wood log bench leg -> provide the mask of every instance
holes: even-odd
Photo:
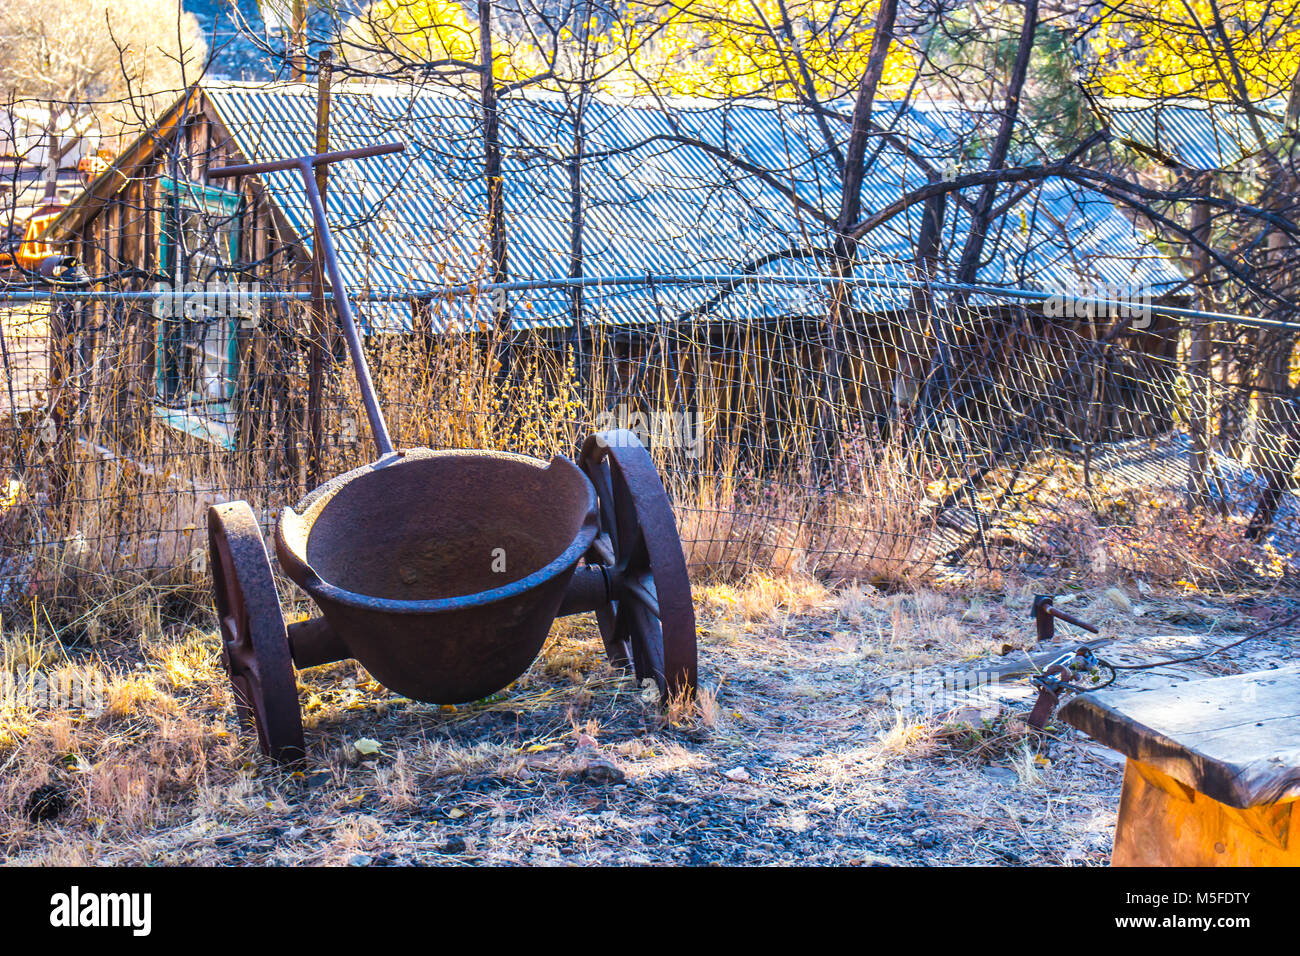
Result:
[[[1111,862],[1112,866],[1300,866],[1300,799],[1239,810],[1219,802],[1140,761],[1129,758],[1126,764]]]
[[[1300,866],[1300,667],[1290,666],[1276,670],[1182,682],[1156,688],[1123,690],[1118,688],[1076,695],[1060,710],[1060,718],[1127,757],[1111,863],[1117,866]]]

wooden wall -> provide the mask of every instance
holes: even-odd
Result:
[[[238,236],[238,260],[255,264],[248,275],[231,275],[231,281],[254,282],[269,290],[299,291],[307,289],[308,262],[293,243],[286,241],[284,227],[256,183],[209,180],[208,168],[244,161],[200,95],[195,108],[155,143],[149,155],[121,175],[119,186],[81,226],[72,250],[90,275],[105,277],[98,291],[149,292],[159,280],[161,178],[174,176],[241,192],[243,200]],[[157,361],[157,323],[148,298],[130,304],[97,302],[72,309],[59,336],[51,336],[50,351],[68,386],[63,417],[76,416],[84,438],[125,454],[147,455],[158,450],[143,446],[151,432]],[[239,375],[235,391],[240,423],[236,454],[265,456],[267,436],[275,435],[288,469],[295,471],[302,414],[301,388],[291,380],[302,363],[298,358],[308,326],[305,308],[264,301],[256,326],[238,329]]]

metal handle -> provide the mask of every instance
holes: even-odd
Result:
[[[302,177],[319,239],[320,248],[315,253],[320,256],[331,286],[336,315],[349,351],[365,409],[380,456],[390,454],[394,450],[384,416],[379,406],[350,303],[339,268],[336,250],[328,226],[325,209],[313,172],[314,167],[346,159],[354,159],[404,151],[403,143],[388,143],[356,149],[307,155],[264,163],[220,167],[207,171],[210,179],[293,169],[297,169]]]
[[[1101,633],[1098,627],[1060,610],[1053,605],[1049,604],[1045,609],[1045,612],[1058,619],[1073,625],[1094,634]]]
[[[312,167],[346,159],[357,159],[403,151],[406,145],[402,143],[389,143],[349,150],[344,150],[261,163],[212,168],[208,170],[209,178],[222,178],[299,168],[307,160]]]

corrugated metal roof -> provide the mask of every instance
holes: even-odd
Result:
[[[702,149],[668,139],[677,133],[728,149],[760,167],[790,170],[797,195],[820,209],[835,210],[839,200],[838,175],[811,117],[792,106],[754,103],[660,109],[594,100],[585,116],[587,160],[583,164],[585,276],[739,273],[782,251],[830,247],[826,231],[769,184]],[[411,293],[482,278],[486,260],[485,201],[478,105],[452,93],[397,85],[336,87],[332,98],[331,149],[347,149],[389,140],[406,141],[407,152],[332,167],[329,205],[346,279],[355,291]],[[1180,272],[1142,241],[1131,224],[1104,198],[1062,182],[1047,181],[1007,214],[979,282],[1072,292],[1084,282],[1157,288],[1181,281]],[[559,99],[544,94],[510,98],[500,105],[511,280],[558,278],[569,274],[571,118]],[[204,87],[210,102],[250,162],[312,152],[316,94],[301,83],[266,86],[223,84]],[[697,308],[717,291],[706,286],[621,286],[585,290],[589,318],[619,324],[652,322]],[[712,314],[723,319],[813,311],[825,290],[781,285],[779,276],[817,272],[807,259],[792,258],[762,267],[773,283],[727,299]],[[919,205],[869,235],[864,243],[864,277],[907,279],[921,217]],[[878,208],[926,182],[923,172],[897,149],[887,146],[873,160],[865,187],[864,209]],[[561,327],[570,323],[571,293],[560,288],[511,295],[513,314],[520,325]],[[309,216],[296,172],[268,175],[268,189],[300,237],[310,237]],[[943,140],[947,113],[913,106],[897,127],[928,148]],[[883,310],[904,304],[906,292],[866,287],[857,290],[859,307]],[[371,319],[381,327],[404,327],[408,317],[400,307],[373,307]],[[944,242],[959,251],[966,234],[965,214],[950,215]],[[434,321],[447,327],[473,318],[448,305]],[[899,108],[887,102],[880,107],[883,120]]]
[[[1283,124],[1276,118],[1285,115],[1286,103],[1280,100],[1258,102],[1254,116],[1259,128],[1257,132],[1248,112],[1235,105],[1198,100],[1153,101],[1115,98],[1101,101],[1098,106],[1109,124],[1113,138],[1128,141],[1189,168],[1204,171],[1227,169],[1271,144],[1283,132]]]

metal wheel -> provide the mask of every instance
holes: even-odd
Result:
[[[609,658],[617,666],[632,667],[638,680],[653,678],[665,700],[668,694],[694,693],[698,681],[695,618],[685,559],[669,499],[649,454],[632,431],[619,429],[592,434],[585,443],[578,463],[594,484],[599,501],[599,531],[585,558],[588,565],[606,566],[615,589],[615,600],[595,612]]]
[[[255,725],[263,753],[282,763],[299,759],[305,754],[302,724],[290,647],[264,541],[254,513],[246,502],[238,501],[213,506],[208,509],[208,532],[216,608],[222,637],[222,660],[234,688],[236,705],[242,723]]]

